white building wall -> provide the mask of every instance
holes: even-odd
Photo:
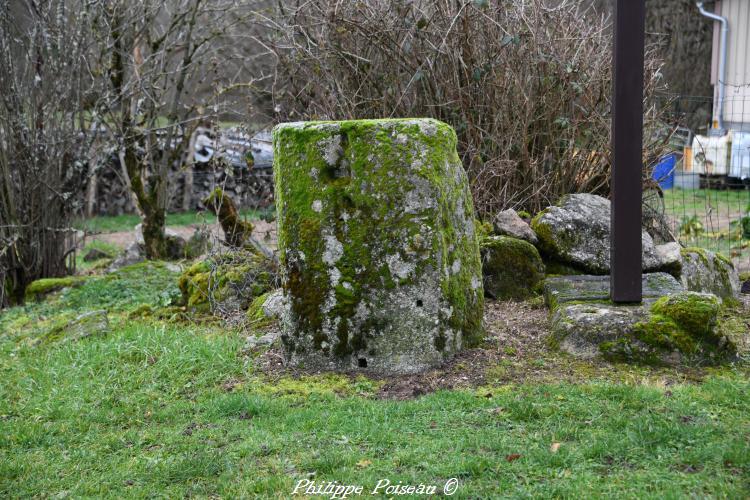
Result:
[[[735,130],[750,131],[750,0],[722,0],[716,4],[716,12],[728,19],[729,25],[724,112],[725,127]],[[717,72],[718,60],[719,23],[715,25],[716,32],[714,39],[714,71]],[[714,86],[715,106],[718,106],[718,86]],[[716,72],[712,80],[716,84]]]

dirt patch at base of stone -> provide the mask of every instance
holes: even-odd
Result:
[[[487,301],[484,316],[487,333],[486,341],[479,347],[462,351],[454,359],[437,368],[415,375],[382,377],[363,371],[345,373],[353,379],[362,375],[382,382],[377,397],[381,399],[401,400],[412,399],[438,390],[483,388],[477,395],[490,394],[495,386],[516,385],[530,383],[588,383],[597,379],[613,380],[622,383],[650,384],[662,387],[675,384],[700,382],[713,369],[702,367],[668,367],[631,365],[600,360],[579,360],[551,348],[549,344],[550,334],[548,319],[548,311],[535,302],[507,302]],[[286,376],[295,378],[323,373],[319,371],[308,371],[284,367],[282,349],[278,345],[262,353],[255,354],[256,372],[271,380]],[[750,373],[748,365],[738,365],[739,369]],[[750,322],[750,303],[744,313]]]

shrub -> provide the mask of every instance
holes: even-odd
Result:
[[[75,187],[72,182],[81,166],[74,158],[81,141],[83,118],[80,105],[85,89],[85,33],[81,24],[67,22],[70,16],[69,5],[62,0],[36,2],[26,1],[0,3],[0,100],[0,306],[23,302],[26,285],[39,278],[63,276],[74,268],[75,231],[68,227]]]
[[[449,0],[391,0],[359,1],[309,0],[290,10],[280,7],[279,18],[272,24],[276,38],[269,44],[278,60],[274,92],[280,119],[336,119],[427,116],[438,118],[452,125],[459,135],[459,151],[471,179],[477,211],[485,217],[507,207],[536,211],[568,192],[609,193],[609,146],[611,78],[611,31],[609,21],[576,1],[512,0],[474,0],[466,3]],[[649,49],[646,66],[646,163],[660,156],[657,113],[651,98],[659,83],[657,62]]]

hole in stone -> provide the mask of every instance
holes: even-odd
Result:
[[[423,301],[420,299],[419,298],[416,302],[417,307],[422,307],[423,305]]]
[[[367,367],[367,360],[364,358],[359,358],[358,361],[358,367],[364,368]]]
[[[354,208],[355,207],[354,202],[351,196],[344,194],[341,199],[343,207],[348,210],[350,210]]]

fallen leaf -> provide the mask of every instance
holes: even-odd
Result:
[[[512,462],[521,458],[522,455],[520,454],[510,454],[505,457],[505,458],[507,462]]]
[[[372,463],[370,460],[364,459],[356,463],[356,467],[363,469],[371,465]]]
[[[553,453],[557,453],[560,447],[560,443],[558,442],[553,442],[550,447],[550,452]]]

